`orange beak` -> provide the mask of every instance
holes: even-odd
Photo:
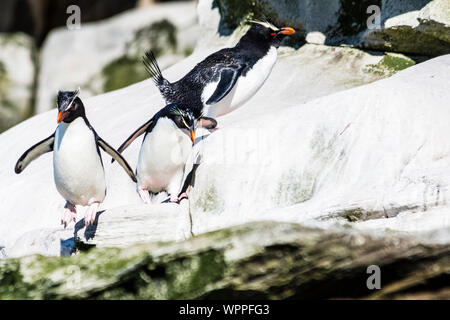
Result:
[[[195,132],[196,131],[192,130],[190,132],[192,142],[194,143],[195,141]]]
[[[291,35],[295,33],[296,32],[294,28],[288,27],[283,27],[279,33],[282,34],[287,35]]]
[[[60,111],[58,114],[57,121],[57,123],[60,123],[65,117],[66,115],[67,114]]]

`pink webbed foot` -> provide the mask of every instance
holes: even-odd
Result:
[[[178,197],[177,197],[174,195],[170,195],[170,197],[169,202],[172,203],[178,203]]]
[[[75,222],[76,220],[76,206],[68,202],[66,202],[62,216],[61,220],[61,224],[66,228],[68,224],[69,225],[71,221]]]
[[[150,196],[148,191],[140,188],[138,189],[138,193],[145,204],[151,204],[151,201]]]
[[[173,195],[170,196],[170,198],[169,202],[171,203],[175,203],[179,204],[183,199],[188,199],[188,196],[186,192],[183,193],[179,195],[181,196],[177,197]]]
[[[91,204],[86,211],[84,217],[85,227],[87,227],[92,224],[93,224],[96,218],[97,211],[100,204],[99,202],[95,202]]]
[[[179,195],[178,200],[178,202],[180,202],[184,199],[188,199],[188,196],[186,192],[183,192],[183,193]]]

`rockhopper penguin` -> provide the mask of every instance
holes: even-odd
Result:
[[[251,20],[252,25],[235,47],[223,49],[212,54],[198,64],[186,75],[181,79],[172,83],[164,78],[152,52],[147,52],[144,60],[147,70],[167,103],[181,102],[191,107],[196,118],[202,116],[213,118],[224,115],[243,105],[259,90],[271,72],[277,58],[277,49],[284,37],[295,33],[294,29],[290,27],[278,28],[267,22]]]
[[[145,133],[141,146],[139,154],[136,172],[137,180],[137,191],[144,202],[150,205],[151,201],[149,190],[153,195],[166,190],[170,198],[170,202],[178,202],[187,195],[182,195],[178,196],[182,186],[185,166],[195,141],[195,128],[198,120],[194,115],[193,110],[184,104],[180,103],[173,103],[168,105],[155,114],[152,118],[140,127],[118,148],[118,152],[123,152],[136,138]],[[207,128],[216,126],[216,121],[205,119],[205,125]]]
[[[72,221],[76,221],[76,205],[89,206],[84,217],[86,227],[94,222],[99,204],[103,201],[106,195],[106,187],[104,170],[99,148],[101,148],[118,161],[132,180],[137,181],[133,171],[123,157],[99,136],[90,124],[86,116],[84,106],[79,96],[79,90],[73,91],[58,92],[57,100],[58,112],[56,131],[47,138],[39,142],[26,151],[18,160],[15,167],[15,171],[18,175],[27,167],[29,163],[45,153],[53,151],[53,163],[54,179],[58,192],[67,200],[61,221],[65,228]]]

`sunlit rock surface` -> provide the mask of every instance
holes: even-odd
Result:
[[[30,146],[55,130],[56,109],[44,112],[1,134],[0,199],[0,258],[11,258],[0,261],[0,298],[142,298],[147,299],[234,298],[448,298],[450,293],[444,284],[449,271],[450,218],[449,214],[450,146],[445,137],[449,136],[450,54],[419,63],[403,54],[367,52],[354,48],[307,44],[296,49],[281,46],[278,61],[264,86],[244,107],[218,119],[220,129],[212,133],[200,129],[187,171],[195,160],[201,160],[188,196],[180,205],[163,203],[150,206],[142,204],[134,185],[120,167],[103,154],[108,188],[108,193],[94,225],[86,229],[82,218],[85,208],[78,208],[78,219],[65,230],[59,225],[61,211],[65,202],[57,192],[53,182],[51,154],[47,154],[35,161],[19,176],[13,172],[15,161]],[[120,90],[89,98],[82,93],[89,120],[101,137],[116,147],[165,104],[150,79]],[[247,29],[239,26],[226,38],[217,32],[220,21],[219,10],[205,0],[198,5],[199,21],[204,33],[193,54],[163,72],[169,81],[176,81],[207,55],[222,47],[234,45]],[[367,265],[378,264],[389,280],[376,293],[366,290]],[[134,168],[142,139],[138,139],[123,154]],[[64,259],[39,256],[21,257],[35,253],[55,256],[76,254]]]

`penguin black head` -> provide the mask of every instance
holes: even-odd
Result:
[[[179,128],[187,133],[191,139],[194,144],[195,138],[195,127],[198,119],[194,115],[194,111],[186,105],[181,103],[174,103],[168,105],[163,109],[164,111],[161,116],[165,116],[172,120],[176,125]]]
[[[79,89],[75,91],[58,91],[57,101],[58,113],[57,123],[64,122],[69,123],[81,116],[84,116],[85,114],[84,106],[81,100],[78,96],[81,90]]]
[[[279,46],[281,42],[286,36],[291,35],[295,33],[295,29],[290,27],[279,28],[270,23],[266,21],[252,20],[248,21],[253,24],[242,39],[250,41],[268,43],[277,47]]]

